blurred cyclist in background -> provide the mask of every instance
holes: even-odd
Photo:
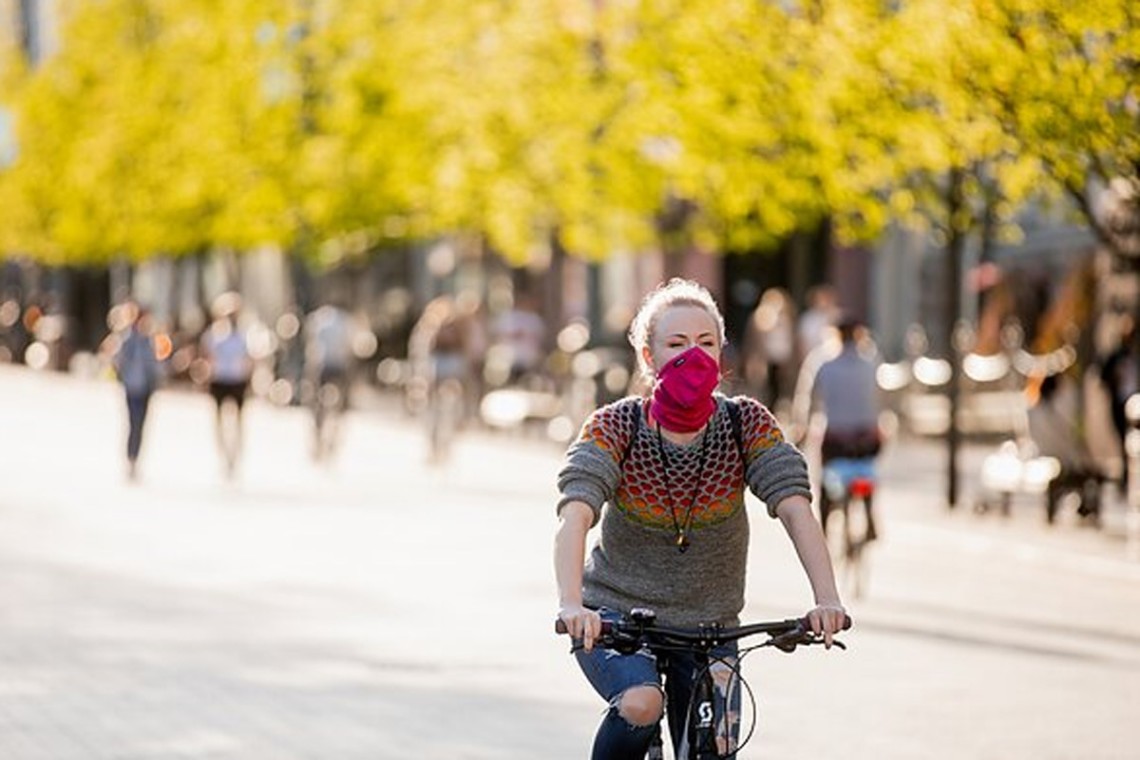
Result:
[[[476,384],[474,367],[480,341],[476,315],[477,300],[443,295],[428,303],[412,331],[409,344],[409,353],[426,406],[430,461],[441,464],[448,458],[453,437],[466,418],[471,401],[466,388]]]
[[[801,376],[796,416],[803,439],[810,435],[813,411],[822,409],[825,419],[820,447],[821,470],[820,521],[826,533],[830,505],[843,499],[848,482],[856,478],[875,479],[874,464],[881,447],[880,413],[881,407],[876,375],[878,364],[877,351],[860,320],[844,315],[837,324],[839,347],[819,347],[816,352],[832,352],[822,362],[819,355],[805,359],[805,375]],[[877,538],[877,529],[869,502],[863,500],[867,510],[867,540]],[[812,367],[817,364],[819,368],[812,375]]]

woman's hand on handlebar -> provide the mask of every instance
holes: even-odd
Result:
[[[851,627],[851,620],[842,605],[835,603],[833,604],[820,604],[808,612],[805,618],[813,635],[823,637],[825,648],[829,648],[833,645],[833,635]]]
[[[568,634],[574,639],[580,639],[584,650],[589,652],[601,634],[601,619],[598,613],[580,605],[563,605],[559,611],[558,617],[565,624]]]

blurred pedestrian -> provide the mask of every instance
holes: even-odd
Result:
[[[708,291],[695,282],[674,279],[648,295],[631,325],[630,340],[642,369],[654,378],[649,396],[624,398],[595,410],[570,448],[559,476],[558,528],[554,554],[561,620],[583,646],[576,652],[580,667],[609,706],[594,739],[593,758],[642,758],[666,710],[677,757],[682,756],[684,713],[699,665],[679,658],[662,684],[652,657],[596,647],[603,619],[642,607],[655,608],[659,624],[688,629],[704,624],[737,625],[743,607],[749,530],[744,494],[749,487],[787,530],[810,582],[816,602],[806,615],[812,629],[827,640],[844,625],[844,615],[825,541],[811,509],[808,470],[802,454],[785,440],[773,415],[759,402],[747,396],[728,398],[716,392],[725,337],[722,314]],[[726,716],[723,728],[735,742],[740,699],[733,673],[738,666],[737,646],[731,642],[715,649],[716,714]],[[585,559],[587,532],[600,524],[600,536]]]
[[[307,399],[313,415],[313,457],[319,462],[333,454],[339,441],[340,423],[349,404],[350,374],[353,358],[354,324],[351,316],[340,303],[327,303],[308,314],[305,327],[305,361],[308,389]]]
[[[243,432],[243,406],[252,375],[253,363],[246,340],[239,327],[238,318],[241,306],[240,295],[228,291],[217,298],[213,306],[214,320],[204,333],[201,342],[202,355],[208,366],[208,387],[216,408],[216,435],[226,477],[231,478],[235,475],[241,453]]]
[[[772,409],[777,409],[792,395],[796,368],[796,318],[794,301],[785,289],[775,287],[765,290],[745,327],[742,344],[741,357],[742,374],[748,392],[761,400]]]
[[[1100,515],[1100,489],[1105,478],[1085,444],[1076,419],[1074,392],[1061,374],[1049,374],[1040,380],[1036,400],[1027,411],[1028,432],[1038,455],[1054,458],[1060,466],[1058,474],[1049,483],[1046,494],[1047,520],[1053,522],[1057,513],[1061,496],[1070,491],[1079,496],[1078,512],[1080,516],[1098,520]]]
[[[113,357],[113,365],[118,379],[124,389],[128,416],[128,429],[126,453],[128,479],[134,481],[137,477],[137,464],[142,444],[144,427],[151,398],[161,382],[162,371],[152,334],[152,326],[149,310],[130,300],[117,308],[123,322],[122,334]]]
[[[540,370],[545,356],[546,324],[533,297],[524,294],[517,297],[513,306],[499,315],[492,326],[493,351],[499,356],[504,357],[503,362],[507,367],[505,382],[514,383],[524,382]]]
[[[797,361],[801,364],[814,351],[825,343],[831,330],[839,316],[838,297],[834,288],[827,284],[820,284],[809,289],[806,297],[807,307],[800,315],[797,325]]]

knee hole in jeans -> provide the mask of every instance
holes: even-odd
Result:
[[[657,688],[652,686],[637,686],[629,689],[622,694],[618,703],[618,714],[630,724],[636,726],[646,726],[654,724],[663,717],[664,701],[661,691]]]

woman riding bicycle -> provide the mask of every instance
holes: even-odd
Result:
[[[643,652],[628,654],[594,648],[603,618],[629,614],[633,608],[652,607],[663,626],[694,627],[707,623],[737,625],[743,605],[749,529],[743,491],[747,485],[786,528],[814,591],[816,606],[806,613],[811,629],[828,643],[846,622],[823,534],[811,508],[806,460],[783,436],[777,421],[761,403],[744,396],[729,399],[716,393],[725,338],[723,318],[710,293],[696,282],[674,279],[646,296],[628,334],[642,369],[654,382],[647,398],[629,397],[600,408],[586,421],[559,474],[558,528],[554,556],[560,603],[559,616],[571,635],[583,642],[576,658],[590,682],[610,706],[594,739],[593,760],[643,757],[668,706],[670,731],[675,748],[682,744],[681,725],[698,664],[679,658],[661,684],[654,661]],[[600,521],[600,536],[584,563],[587,532]],[[735,644],[713,654],[731,672]],[[729,672],[717,685],[728,691]]]

